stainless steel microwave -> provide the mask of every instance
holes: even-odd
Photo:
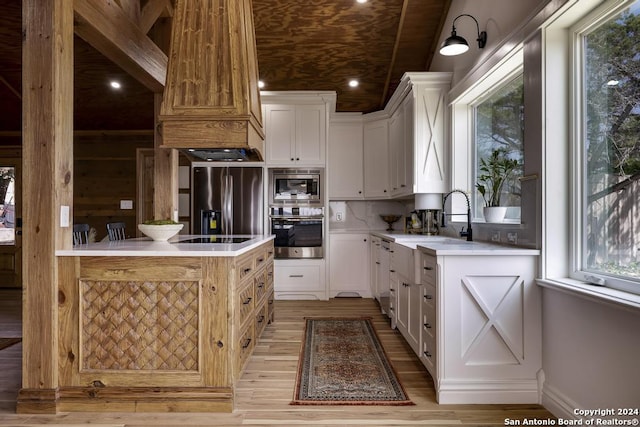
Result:
[[[288,168],[284,169],[269,169],[269,191],[270,205],[274,206],[323,205],[323,186],[324,170],[320,168],[316,169],[296,168]]]

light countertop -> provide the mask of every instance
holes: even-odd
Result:
[[[264,243],[274,239],[275,235],[232,235],[228,236],[216,235],[177,235],[165,242],[156,242],[147,237],[127,239],[119,241],[106,241],[80,245],[68,250],[56,250],[56,256],[134,256],[195,257],[207,256],[216,257],[232,257],[240,255],[253,249]],[[250,238],[246,241],[241,243],[225,243],[230,238]],[[186,240],[205,238],[208,243],[185,243]]]
[[[416,250],[432,255],[462,255],[466,256],[481,255],[500,255],[504,256],[525,255],[540,255],[539,249],[533,249],[475,241],[469,242],[463,239],[444,236],[432,236],[416,234],[391,233],[381,232],[372,232],[371,234]]]

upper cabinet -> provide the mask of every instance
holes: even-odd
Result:
[[[348,133],[358,134],[356,122],[347,125],[342,121],[332,120],[330,128],[329,166],[331,179],[330,198],[336,200],[378,199],[406,197],[416,193],[445,193],[447,189],[446,153],[447,123],[447,95],[450,87],[451,73],[427,72],[405,73],[400,84],[383,110],[362,115],[362,144]],[[358,156],[359,146],[362,146],[362,157]]]
[[[266,143],[266,161],[267,165],[284,166],[324,166],[326,162],[326,154],[328,127],[328,117],[332,104],[335,105],[335,92],[322,93],[290,92],[283,93],[275,92],[262,92]]]
[[[388,198],[390,195],[389,187],[390,183],[389,174],[389,144],[388,119],[377,113],[366,115],[363,132],[364,138],[364,194],[366,199],[375,199]]]
[[[329,131],[328,165],[329,195],[331,200],[356,200],[364,198],[363,137],[363,126],[362,113],[337,113],[332,116]]]
[[[447,190],[445,165],[446,157],[445,146],[447,114],[447,94],[450,87],[451,73],[422,72],[418,73],[405,73],[400,83],[384,110],[390,114],[389,137],[390,157],[390,174],[391,196],[397,196],[428,192],[443,193]]]

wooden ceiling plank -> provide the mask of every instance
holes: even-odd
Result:
[[[162,51],[127,15],[122,9],[113,3],[96,0],[74,0],[74,10],[76,18],[75,33],[104,55],[122,68],[148,88],[154,92],[161,93],[164,89],[167,65],[167,56]]]
[[[386,102],[393,70],[400,43],[402,33],[404,25],[406,13],[408,6],[410,0],[404,0],[403,3],[400,19],[397,31],[391,59],[388,67],[388,71],[387,76],[385,80],[384,87],[380,100],[379,108],[383,109]]]
[[[141,13],[140,24],[140,28],[146,35],[149,31],[157,20],[163,15],[167,9],[172,10],[171,0],[149,0],[142,9]]]

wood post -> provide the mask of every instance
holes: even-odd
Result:
[[[68,218],[72,221],[73,182],[73,2],[54,0],[23,0],[23,136],[23,346],[23,363],[22,386],[18,397],[17,412],[22,413],[55,413],[58,382],[58,351],[57,278],[58,272],[55,249],[69,249],[72,244],[71,227],[60,228],[61,207],[68,207]]]

